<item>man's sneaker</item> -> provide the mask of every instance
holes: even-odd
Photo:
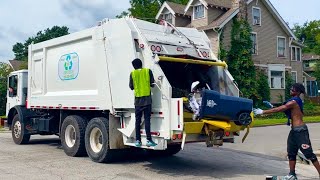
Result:
[[[281,179],[284,180],[297,180],[297,177],[294,175],[289,175],[291,174],[285,176]]]
[[[135,145],[137,147],[141,147],[142,145],[141,141],[140,140],[136,140]]]
[[[156,146],[157,144],[151,140],[147,140],[146,146],[147,144],[148,147],[152,146]]]

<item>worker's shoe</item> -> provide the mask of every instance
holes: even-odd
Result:
[[[137,147],[141,147],[142,145],[141,141],[140,140],[136,140],[135,145]]]
[[[297,177],[294,175],[293,175],[290,174],[285,176],[281,179],[284,180],[297,180]]]
[[[146,146],[147,144],[148,147],[153,146],[151,147],[158,145],[156,143],[151,140],[147,140]]]

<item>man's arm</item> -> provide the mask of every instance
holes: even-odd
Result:
[[[133,81],[131,74],[130,75],[129,82],[129,86],[131,90],[134,90]]]
[[[290,101],[288,102],[284,105],[274,108],[267,110],[263,110],[263,114],[269,114],[278,112],[282,112],[287,110],[293,108],[296,103],[296,101]]]
[[[154,87],[154,83],[153,85],[154,81],[154,77],[152,71],[149,69],[150,82],[150,86],[153,87]]]

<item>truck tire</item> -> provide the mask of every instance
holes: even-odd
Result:
[[[86,154],[84,138],[85,136],[85,130],[87,125],[87,121],[83,118],[79,116],[75,115],[70,115],[65,118],[62,124],[61,131],[61,143],[65,153],[69,156],[76,157],[81,156],[85,156]]]
[[[181,149],[181,144],[171,144],[170,146],[169,144],[166,150],[150,150],[148,149],[147,151],[149,156],[154,157],[160,157],[171,156],[177,154]]]
[[[29,134],[25,134],[25,129],[22,122],[21,121],[18,114],[16,114],[13,119],[12,124],[12,129],[11,127],[12,132],[12,136],[14,143],[19,145],[22,144],[26,144],[28,143],[30,139],[30,135]]]
[[[107,162],[111,162],[112,160],[112,150],[110,150],[109,143],[109,124],[108,119],[107,119],[103,117],[96,117],[98,118],[93,118],[88,124],[85,135],[85,144],[88,155],[91,159],[92,161],[100,163]]]

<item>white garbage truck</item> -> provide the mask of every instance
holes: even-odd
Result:
[[[30,45],[28,51],[28,70],[13,71],[8,78],[7,117],[13,140],[17,144],[28,144],[31,135],[59,135],[64,152],[70,156],[79,156],[88,155],[94,162],[107,162],[112,160],[114,152],[118,149],[131,148],[135,147],[135,126],[134,93],[129,87],[129,77],[133,68],[131,63],[133,59],[138,58],[142,60],[144,67],[151,69],[154,75],[155,85],[152,89],[152,101],[151,132],[153,141],[158,144],[154,147],[147,147],[143,119],[141,125],[142,147],[148,151],[172,155],[183,149],[185,143],[204,142],[209,146],[220,146],[225,142],[230,141],[242,131],[247,129],[247,134],[253,121],[251,100],[239,97],[239,91],[231,75],[228,71],[226,63],[218,59],[211,49],[210,41],[205,33],[193,28],[178,28],[164,21],[160,25],[133,18],[127,17],[120,19],[105,19],[96,26],[88,29],[50,40]],[[188,96],[190,92],[190,85],[195,81],[199,81],[206,85],[203,91],[199,119],[192,120],[193,113],[188,104]]]

